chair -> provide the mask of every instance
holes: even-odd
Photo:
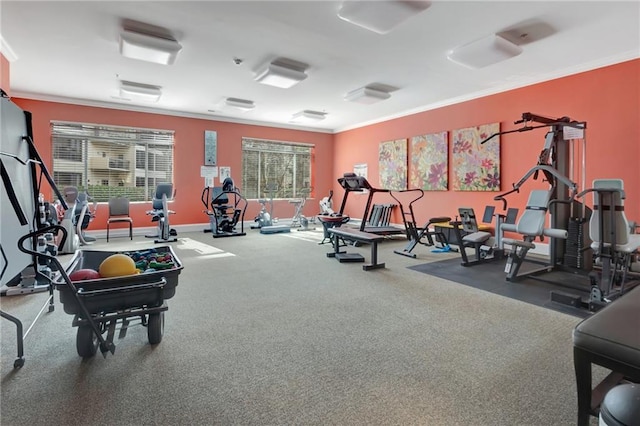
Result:
[[[109,240],[110,223],[117,223],[128,222],[129,226],[129,236],[132,241],[132,233],[133,221],[129,214],[129,199],[124,197],[113,197],[109,199],[109,216],[107,222],[107,243]]]

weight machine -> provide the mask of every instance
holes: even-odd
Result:
[[[503,224],[500,229],[504,232],[513,232],[522,234],[522,240],[504,238],[503,243],[512,246],[505,268],[507,281],[516,281],[527,276],[537,277],[541,273],[554,271],[585,272],[591,270],[591,260],[584,248],[589,245],[586,229],[591,216],[591,210],[576,199],[579,188],[584,188],[586,179],[586,122],[573,120],[568,117],[551,118],[524,112],[521,119],[513,124],[524,124],[521,128],[497,133],[490,136],[481,143],[485,142],[498,135],[548,128],[543,149],[539,155],[537,164],[526,173],[517,183],[513,184],[513,189],[495,197],[495,201],[502,201],[505,210],[507,205],[506,196],[519,191],[530,178],[537,179],[541,174],[550,187],[546,190],[536,190],[531,192],[526,210],[517,224]],[[518,272],[529,250],[535,248],[534,240],[549,237],[549,262],[533,262],[542,263],[542,267],[523,273]],[[565,294],[551,291],[551,297],[553,301],[578,305],[574,298],[569,297]],[[558,284],[585,292],[584,286],[562,283]],[[546,227],[547,213],[550,220],[550,226]]]
[[[625,194],[622,179],[598,179],[593,182],[593,187],[585,190],[575,196],[581,198],[593,193],[593,205],[596,213],[592,214],[589,224],[589,235],[592,241],[590,248],[593,253],[594,262],[600,267],[600,272],[592,271],[589,275],[591,283],[591,290],[589,300],[589,309],[595,311],[621,296],[627,291],[627,275],[634,257],[640,248],[640,235],[630,233],[630,228],[624,212],[624,204]],[[639,284],[635,282],[629,289]]]
[[[495,213],[495,206],[486,206],[481,222],[490,224],[495,216],[496,223],[494,236],[489,232],[479,230],[475,213],[473,209],[463,207],[458,209],[459,219],[451,223],[458,242],[462,259],[462,266],[471,266],[492,261],[502,260],[504,256],[503,232],[502,227],[503,224],[515,224],[518,213],[518,209],[514,208],[509,208],[506,213]],[[465,248],[469,247],[474,249],[474,258],[470,260]]]

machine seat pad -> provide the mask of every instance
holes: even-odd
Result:
[[[469,234],[468,234],[463,237],[463,241],[466,242],[477,244],[478,243],[483,243],[488,240],[491,236],[491,233],[483,231],[480,231]]]
[[[625,244],[617,244],[617,251],[622,252],[628,254],[632,253],[640,249],[640,234],[628,234],[628,242]],[[596,253],[599,249],[599,242],[592,242],[591,247]],[[609,248],[610,244],[606,243],[605,242],[604,246]]]
[[[503,238],[502,242],[505,244],[516,246],[526,247],[530,249],[534,249],[536,247],[534,243],[521,240],[511,239],[507,238]]]
[[[445,222],[447,223],[451,221],[451,218],[449,217],[435,217],[429,219],[428,224],[440,223]]]
[[[609,304],[592,316],[582,321],[573,329],[573,345],[583,350],[640,369],[640,287],[636,287],[618,299]]]

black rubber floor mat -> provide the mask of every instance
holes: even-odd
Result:
[[[550,291],[556,291],[580,296],[586,301],[589,293],[589,281],[587,276],[563,271],[555,271],[521,279],[516,282],[506,281],[504,269],[506,261],[498,261],[479,264],[469,267],[461,266],[461,260],[457,258],[411,266],[407,268],[423,273],[489,292],[558,311],[583,318],[591,314],[585,309],[581,309],[551,301]],[[528,265],[524,263],[521,269],[523,274],[537,265]]]

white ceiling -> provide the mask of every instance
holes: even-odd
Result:
[[[328,117],[311,128],[321,131],[335,132],[640,57],[640,2],[586,1],[468,1],[436,1],[427,9],[383,36],[337,18],[340,1],[80,1],[0,1],[0,28],[4,53],[11,61],[11,92],[12,96],[189,116],[299,128],[289,122],[293,114],[302,110],[326,111]],[[174,65],[166,66],[121,57],[118,50],[119,32],[123,18],[163,27],[171,31],[183,47]],[[447,50],[496,32],[511,35],[529,34],[518,41],[525,51],[516,57],[475,71],[446,60]],[[259,84],[252,79],[257,69],[274,57],[285,57],[309,64],[307,79],[288,90]],[[118,79],[161,86],[163,94],[159,102],[147,105],[119,99]],[[397,87],[388,100],[370,106],[342,100],[345,93],[373,82]],[[255,101],[256,108],[248,112],[220,110],[218,103],[227,96]],[[235,65],[233,58],[243,59],[241,65]]]

